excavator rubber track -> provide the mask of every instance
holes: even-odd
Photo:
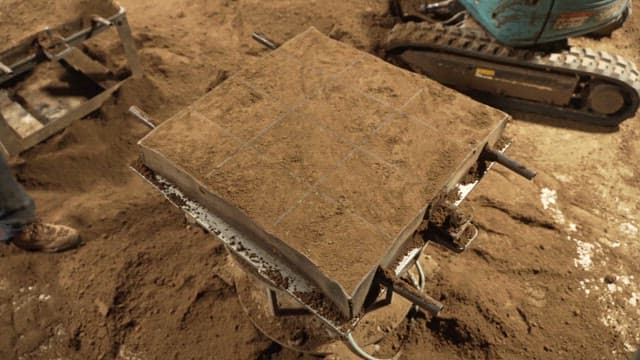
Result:
[[[513,48],[502,45],[480,30],[422,22],[398,23],[389,34],[386,45],[387,60],[428,76],[486,103],[502,109],[537,113],[560,118],[566,118],[586,123],[614,127],[626,119],[634,116],[640,103],[640,73],[634,64],[621,57],[586,48],[572,47],[562,51],[548,53],[526,49]],[[541,98],[534,96],[512,96],[503,90],[493,90],[487,81],[499,81],[520,90],[528,85],[533,94],[546,95]],[[614,111],[595,112],[590,102],[599,102],[600,108],[607,107],[612,90],[619,104]],[[492,68],[518,72],[519,80],[499,79],[499,73]],[[468,77],[485,77],[484,89],[473,88],[473,80]],[[527,84],[533,77],[538,77],[538,84]],[[552,98],[555,93],[562,94],[563,101]],[[600,93],[592,93],[596,87]],[[564,89],[554,89],[554,85]]]

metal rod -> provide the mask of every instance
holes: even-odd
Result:
[[[92,20],[105,26],[112,26],[112,22],[108,20],[103,17],[98,15],[94,15],[92,18]]]
[[[433,3],[428,4],[430,3],[420,5],[419,10],[423,12],[427,13],[434,10],[439,9],[450,6],[453,4],[454,0],[446,0],[444,1]]]
[[[419,275],[419,279],[418,288],[420,291],[424,291],[424,287],[426,282],[426,279],[424,271],[418,259],[415,264],[416,267]]]
[[[414,304],[434,315],[436,315],[444,308],[443,304],[429,296],[412,287],[401,279],[387,271],[380,271],[380,280],[383,285],[389,287],[394,292],[405,298]]]
[[[440,311],[444,308],[444,305],[436,300],[425,294],[419,294],[416,292],[407,290],[405,287],[394,286],[393,291],[410,301],[414,304],[427,311],[434,315],[438,315]]]
[[[271,311],[273,316],[277,316],[280,315],[280,310],[277,298],[277,294],[274,290],[269,288],[268,290],[267,288],[267,296],[268,296],[271,307]]]
[[[487,146],[484,148],[483,153],[484,158],[489,161],[494,161],[502,165],[529,180],[532,180],[537,174],[536,172],[528,168],[497,150],[491,148]]]
[[[256,32],[252,33],[252,38],[263,45],[272,50],[276,50],[279,46],[273,41],[268,38],[263,34]]]
[[[416,286],[419,291],[422,292],[424,291],[424,287],[426,282],[425,274],[420,263],[419,259],[416,259],[415,266],[417,270],[418,274],[418,282]],[[415,305],[414,306],[415,311],[417,311],[419,306]]]
[[[8,66],[1,62],[0,63],[0,70],[7,74],[12,74],[13,72],[13,70]]]
[[[145,124],[152,129],[153,129],[157,126],[155,124],[149,115],[145,112],[136,106],[134,105],[130,107],[128,111],[137,118]]]

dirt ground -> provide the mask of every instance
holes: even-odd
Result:
[[[282,42],[312,25],[332,37],[367,51],[374,51],[386,24],[384,0],[325,1],[311,0],[174,0],[168,1],[124,0],[145,70],[145,77],[130,82],[100,111],[23,155],[24,163],[15,167],[16,175],[37,201],[39,214],[44,220],[69,224],[81,230],[86,244],[78,250],[56,255],[26,253],[11,246],[0,246],[0,359],[297,359],[300,355],[281,348],[256,331],[243,314],[226,267],[227,256],[221,244],[184,220],[183,215],[127,168],[137,155],[136,142],[149,130],[125,112],[133,103],[163,121],[267,51],[249,38],[252,31],[263,32]],[[640,342],[639,230],[640,224],[640,118],[630,119],[613,133],[539,116],[518,115],[507,131],[515,141],[510,153],[540,172],[532,184],[497,166],[467,202],[482,232],[470,251],[458,256],[432,245],[427,291],[447,305],[440,319],[419,314],[405,321],[381,346],[381,355],[403,346],[404,359],[627,359]],[[614,52],[640,63],[640,17],[634,16],[612,39],[578,41],[585,45]],[[0,33],[32,24],[28,7],[46,7],[45,2],[0,1]],[[110,37],[90,46],[96,58],[123,60],[116,42]],[[640,5],[636,2],[633,15],[640,14]]]

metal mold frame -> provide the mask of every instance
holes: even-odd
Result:
[[[113,27],[117,30],[127,60],[130,76],[105,88],[96,82],[104,90],[76,107],[69,108],[63,116],[44,123],[43,127],[23,137],[14,130],[0,114],[0,155],[8,158],[19,154],[67,127],[74,121],[84,117],[102,106],[128,79],[142,76],[142,67],[127,19],[126,10],[115,1],[111,3],[116,13],[106,18],[99,15],[93,15],[90,19],[78,18],[53,28],[47,28],[28,37],[15,46],[5,51],[0,51],[0,87],[9,81],[35,68],[40,64],[48,61],[61,62],[65,60],[77,46]],[[75,68],[81,72],[81,68]],[[86,24],[89,19],[90,25]]]

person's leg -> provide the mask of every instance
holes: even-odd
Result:
[[[33,201],[20,184],[15,179],[7,163],[4,158],[0,155],[0,241],[7,242],[15,235],[19,233],[28,225],[35,221],[35,205]]]
[[[81,242],[78,232],[74,229],[66,226],[49,224],[38,222],[35,217],[35,203],[13,176],[6,161],[0,155],[0,242],[10,242],[23,250],[53,252],[62,251],[78,246]]]

